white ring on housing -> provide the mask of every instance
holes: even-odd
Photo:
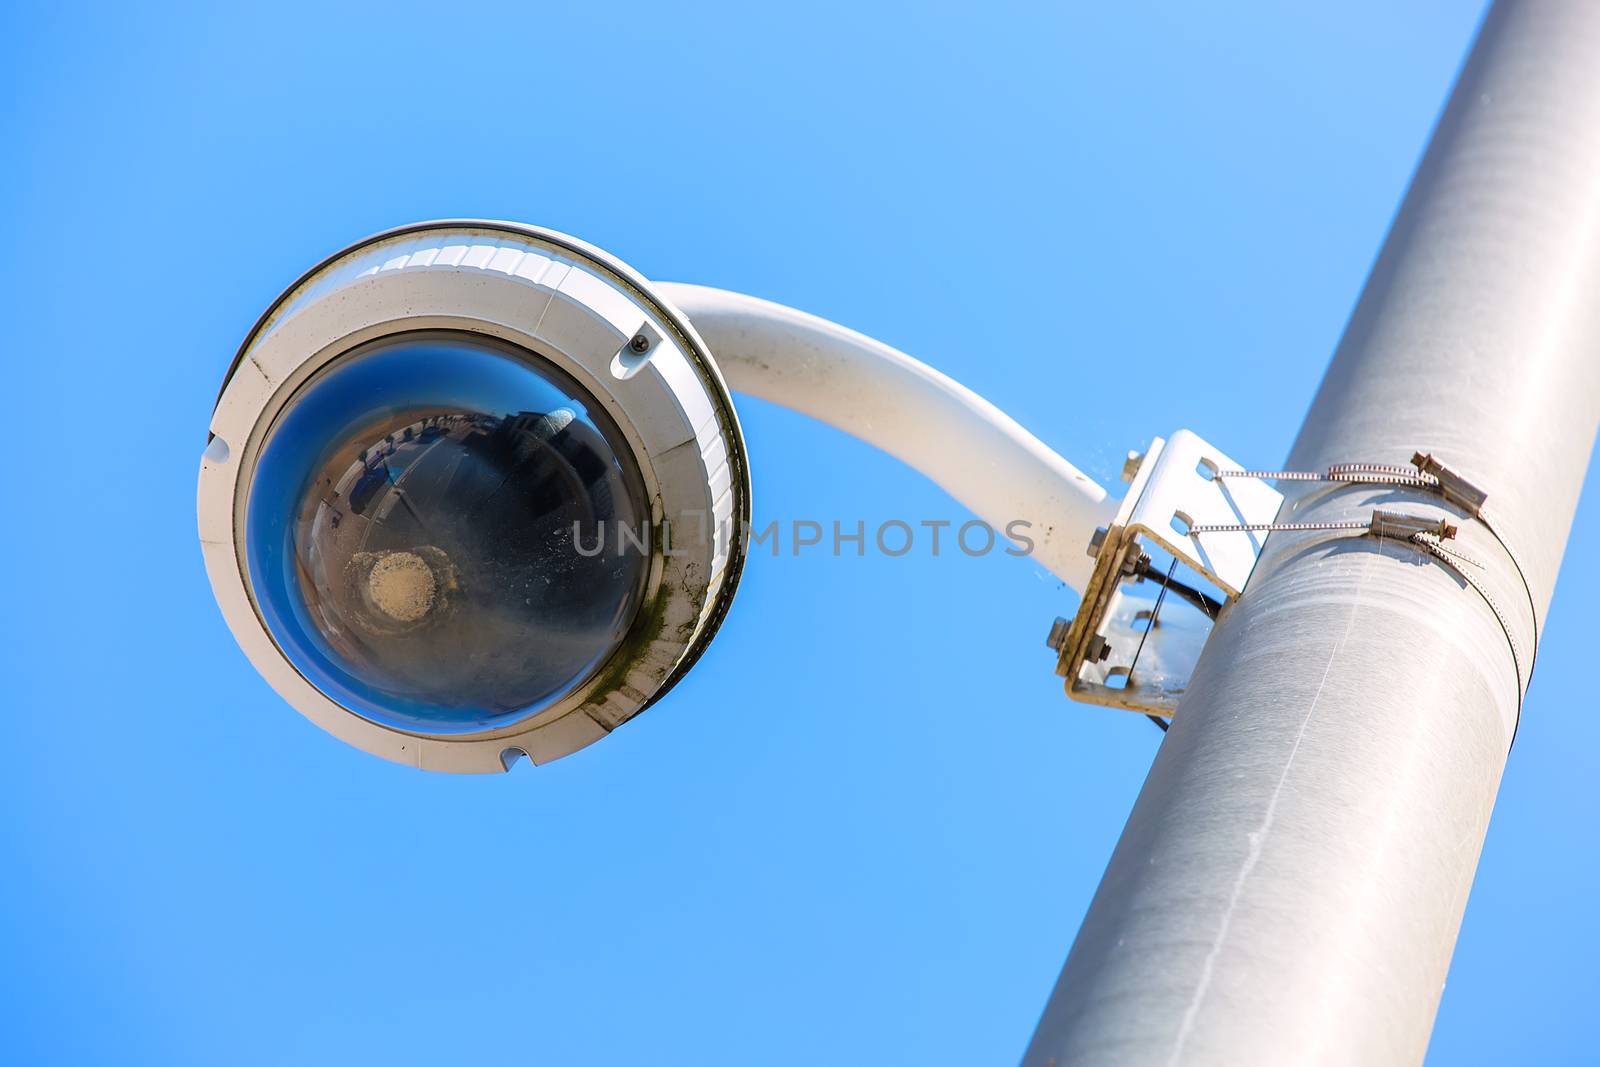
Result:
[[[562,234],[518,224],[482,221],[429,222],[377,235],[340,252],[304,276],[274,303],[245,340],[218,398],[200,471],[197,504],[200,539],[213,592],[235,638],[255,667],[289,703],[323,729],[370,753],[425,769],[458,772],[501,771],[522,754],[541,764],[590,744],[647,707],[683,675],[709,642],[726,612],[742,567],[750,512],[748,472],[742,437],[728,391],[706,347],[682,315],[633,270],[602,252]],[[418,330],[463,331],[501,339],[549,362],[582,384],[621,429],[644,482],[654,535],[643,600],[630,629],[610,658],[573,691],[533,717],[479,734],[427,735],[380,725],[336,703],[307,681],[280,651],[257,612],[246,566],[246,507],[254,466],[273,422],[311,375],[368,341]],[[641,355],[630,344],[641,335],[650,347]]]

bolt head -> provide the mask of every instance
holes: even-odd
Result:
[[[648,337],[642,334],[639,334],[632,338],[629,344],[630,349],[634,352],[641,354],[646,352],[651,348],[651,343]]]
[[[1087,553],[1090,558],[1097,558],[1104,544],[1109,532],[1106,527],[1099,527],[1094,532],[1087,547]]]
[[[1057,617],[1052,624],[1047,639],[1046,646],[1058,652],[1064,649],[1066,639],[1070,626],[1070,621],[1062,617]]]

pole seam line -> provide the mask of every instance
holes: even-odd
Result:
[[[1294,742],[1266,808],[1260,828],[1248,835],[1247,852],[1230,894],[1227,908],[1218,927],[1216,936],[1202,964],[1202,970],[1182,1020],[1167,1062],[1167,1067],[1175,1067],[1179,1063],[1215,973],[1216,960],[1225,942],[1246,883],[1258,862],[1288,778],[1335,663],[1351,633],[1362,605],[1362,582],[1358,581],[1346,628],[1330,653],[1322,675],[1296,734]],[[1379,556],[1383,555],[1381,536],[1378,540]]]

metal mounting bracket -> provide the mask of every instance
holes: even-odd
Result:
[[[1088,551],[1097,561],[1075,619],[1053,643],[1060,653],[1057,668],[1072,699],[1169,717],[1184,692],[1213,622],[1206,609],[1171,605],[1170,599],[1132,595],[1129,587],[1144,580],[1151,589],[1162,583],[1163,569],[1153,567],[1145,546],[1153,544],[1174,558],[1173,580],[1191,583],[1195,574],[1222,592],[1229,603],[1244,591],[1267,537],[1266,532],[1237,530],[1193,532],[1195,527],[1263,525],[1275,521],[1284,497],[1266,482],[1252,478],[1220,478],[1217,472],[1238,470],[1238,464],[1197,435],[1182,429],[1166,440],[1157,437],[1142,456],[1130,456],[1131,484],[1112,525],[1097,531]]]

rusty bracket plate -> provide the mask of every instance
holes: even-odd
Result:
[[[1238,464],[1192,432],[1179,430],[1169,441],[1157,437],[1141,458],[1115,519],[1090,549],[1097,562],[1077,614],[1067,630],[1057,667],[1072,699],[1170,717],[1182,696],[1214,621],[1198,610],[1166,600],[1159,615],[1153,615],[1154,598],[1132,596],[1125,588],[1137,580],[1149,544],[1161,547],[1178,562],[1173,579],[1193,585],[1196,574],[1222,592],[1229,603],[1244,591],[1268,535],[1264,532],[1232,530],[1192,533],[1194,526],[1271,524],[1276,518],[1284,497],[1266,482],[1252,478],[1217,478],[1216,472],[1238,470]],[[1145,578],[1152,592],[1160,583],[1160,575],[1150,574]]]

